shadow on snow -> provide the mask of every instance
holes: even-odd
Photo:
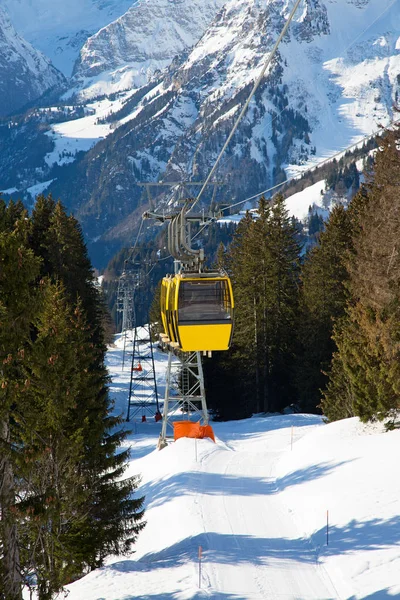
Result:
[[[182,594],[181,590],[176,592],[168,593],[160,593],[141,595],[139,600],[178,600],[182,598]],[[242,595],[238,595],[227,593],[222,593],[218,592],[217,595],[213,595],[213,600],[249,600]],[[191,600],[199,600],[207,598],[209,599],[210,597],[209,593],[204,591],[198,590],[200,591],[193,593],[195,594],[191,596]],[[120,600],[138,600],[138,596],[128,595],[120,598]]]
[[[224,474],[193,471],[176,474],[166,479],[144,485],[141,491],[149,498],[148,507],[160,506],[176,496],[201,494],[206,495],[230,495],[247,496],[276,494],[290,487],[326,476],[336,468],[342,466],[346,462],[334,463],[326,462],[301,469],[277,479],[245,476],[237,476]]]
[[[319,545],[324,555],[338,555],[356,551],[365,551],[381,549],[396,546],[400,546],[400,516],[398,515],[386,520],[377,518],[366,521],[361,521],[353,520],[343,527],[329,526],[329,546],[326,546],[326,527],[324,526],[312,536],[312,540],[315,545]]]
[[[202,546],[205,562],[237,565],[245,563],[250,563],[256,565],[268,565],[268,561],[290,561],[308,563],[316,563],[316,554],[308,540],[304,538],[291,539],[285,538],[260,538],[244,535],[222,534],[211,532],[187,538],[163,550],[143,556],[139,561],[127,560],[115,563],[105,568],[122,572],[145,571],[156,568],[170,568],[190,562],[197,561],[198,546]],[[343,528],[336,527],[332,528],[330,544],[327,551],[329,554],[344,555],[360,550],[371,551],[381,548],[400,545],[400,515],[386,521],[375,519],[365,522],[352,521]],[[391,598],[387,590],[381,590],[365,598]]]
[[[352,596],[347,600],[393,600],[393,598],[398,597],[398,595],[390,594],[389,593],[389,589],[387,588],[372,593],[367,596],[364,596],[356,598],[356,596]]]

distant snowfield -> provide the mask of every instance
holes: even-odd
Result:
[[[290,216],[293,216],[303,222],[308,216],[310,206],[314,213],[320,214],[325,220],[329,215],[329,206],[324,205],[325,189],[325,180],[321,180],[301,191],[294,194],[285,200],[285,204]]]
[[[106,565],[67,587],[69,600],[188,600],[204,598],[230,600],[267,600],[384,599],[400,597],[400,479],[397,474],[400,431],[384,433],[381,425],[363,425],[355,418],[325,425],[319,416],[301,415],[257,416],[246,420],[213,424],[217,441],[182,439],[161,451],[155,449],[161,425],[150,422],[129,424],[132,430],[126,443],[131,448],[131,460],[126,475],[142,474],[142,483],[138,493],[146,495],[146,527],[140,535],[132,556],[110,558]],[[125,415],[130,369],[121,372],[122,340],[117,338],[116,345],[109,350],[108,361],[117,411]],[[163,390],[166,356],[156,353],[156,363],[161,395]],[[203,564],[200,590],[197,558],[199,545],[203,550]],[[326,538],[327,510],[329,522],[329,546]]]
[[[117,112],[122,106],[122,101],[119,99],[112,101],[104,99],[90,104],[86,107],[93,113],[81,118],[54,125],[52,125],[50,131],[46,133],[53,141],[55,145],[53,151],[49,153],[44,158],[49,167],[56,163],[61,165],[73,162],[76,158],[76,154],[81,151],[87,152],[100,140],[106,137],[111,131],[111,125],[99,123],[98,121],[108,115],[112,109]]]
[[[285,200],[285,205],[289,215],[295,217],[302,222],[306,222],[309,215],[309,208],[315,214],[321,215],[324,219],[328,219],[332,205],[332,192],[325,192],[325,180],[321,180],[301,191],[294,194]],[[224,224],[233,223],[238,224],[245,215],[247,210],[242,210],[236,214],[225,216],[217,220],[219,224]],[[362,162],[360,162],[360,168],[362,168]],[[249,208],[251,203],[247,203]],[[252,204],[254,205],[254,200]]]

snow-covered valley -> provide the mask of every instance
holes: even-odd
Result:
[[[106,565],[68,586],[68,600],[187,600],[206,598],[232,600],[269,600],[388,599],[400,596],[400,481],[396,474],[400,430],[385,433],[382,424],[362,425],[357,418],[326,424],[317,416],[302,414],[259,415],[247,420],[213,423],[217,441],[182,438],[159,452],[156,447],[160,424],[138,420],[129,424],[131,431],[126,442],[132,451],[127,475],[141,474],[143,480],[137,494],[146,494],[146,527],[140,535],[132,556],[110,558]],[[112,377],[111,392],[116,401],[116,412],[126,415],[129,369],[121,371],[123,340],[119,337],[108,353],[108,365]],[[161,397],[163,392],[166,356],[156,351],[156,368]],[[202,549],[202,573],[199,581],[198,557],[199,545]]]

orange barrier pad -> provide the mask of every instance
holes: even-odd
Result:
[[[206,437],[211,439],[215,442],[214,432],[210,425],[201,426],[199,422],[183,421],[178,421],[173,423],[174,431],[174,440],[184,437],[202,439]]]

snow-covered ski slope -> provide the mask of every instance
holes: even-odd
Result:
[[[386,599],[400,597],[400,480],[398,468],[399,431],[384,433],[381,425],[364,425],[354,418],[327,425],[316,415],[286,415],[258,416],[246,420],[212,424],[218,441],[182,439],[158,452],[155,447],[161,425],[153,423],[130,423],[132,431],[127,441],[131,448],[131,459],[127,475],[142,474],[142,482],[139,492],[146,495],[146,526],[139,538],[133,555],[109,559],[108,564],[69,586],[68,600],[184,600],[206,598],[226,600],[261,599],[265,600]],[[118,339],[107,355],[112,381],[112,392],[118,411],[126,414],[129,367],[121,372],[122,340]],[[166,356],[156,352],[158,379],[162,395]],[[201,588],[199,588],[198,547],[203,549]],[[326,538],[327,510],[329,523],[329,545]]]

